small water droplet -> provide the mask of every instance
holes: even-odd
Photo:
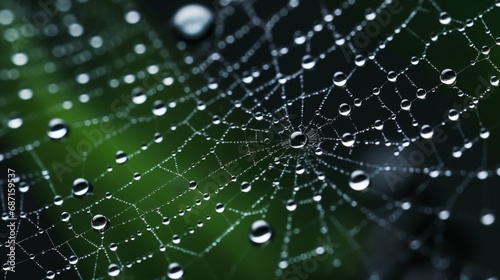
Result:
[[[69,260],[70,265],[71,264],[75,264],[78,263],[78,259],[79,260],[77,256],[73,255],[71,255],[68,260]]]
[[[215,207],[216,212],[220,213],[224,212],[225,208],[223,204],[221,203],[217,203]]]
[[[121,164],[123,164],[127,162],[129,158],[128,158],[127,154],[123,151],[119,150],[121,151],[117,151],[115,158],[116,163]]]
[[[351,113],[351,106],[346,103],[342,103],[339,107],[338,110],[339,114],[343,116],[349,116]]]
[[[264,246],[270,243],[272,240],[274,236],[274,232],[270,224],[263,220],[259,220],[257,221],[256,221],[251,225],[249,237],[251,243],[255,246]]]
[[[360,191],[364,190],[369,186],[370,182],[370,177],[364,171],[360,170],[356,170],[351,173],[349,181],[349,185],[353,190]]]
[[[495,221],[495,217],[494,213],[487,209],[486,209],[482,211],[480,219],[481,223],[486,226],[492,225]]]
[[[49,123],[48,129],[47,133],[48,137],[54,140],[59,140],[64,138],[68,136],[69,132],[69,128],[68,126],[62,119],[56,118],[57,119],[52,119]]]
[[[18,190],[22,193],[25,193],[29,191],[30,187],[30,185],[24,181],[21,181],[18,186]]]
[[[292,200],[288,200],[286,204],[286,208],[288,211],[292,211],[296,210],[297,206],[296,202]]]
[[[196,40],[201,38],[207,34],[214,21],[214,15],[212,11],[204,5],[198,4],[188,4],[177,10],[174,16],[172,21],[174,27],[181,36],[182,37],[187,40]]]
[[[142,90],[138,89],[137,89],[132,92],[132,102],[139,105],[139,104],[143,104],[147,99],[147,96]]]
[[[167,108],[165,104],[160,100],[156,100],[153,105],[153,107],[152,111],[154,115],[158,116],[162,116],[167,112]]]

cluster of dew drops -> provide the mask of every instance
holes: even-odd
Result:
[[[186,4],[175,13],[172,19],[173,25],[177,32],[187,40],[197,39],[203,37],[213,23],[214,19],[213,11],[200,4]],[[270,243],[274,236],[274,231],[271,225],[265,220],[257,220],[250,226],[249,241],[255,246],[264,246]],[[70,133],[70,127],[63,119],[55,118],[48,122],[47,136],[52,140],[57,141],[68,137]],[[348,184],[354,191],[364,191],[370,184],[370,177],[364,170],[354,170],[350,175]],[[76,197],[85,197],[92,193],[92,185],[85,178],[79,178],[73,181],[72,195]],[[111,222],[105,215],[97,214],[91,218],[91,228],[103,234],[110,226]],[[300,149],[307,145],[307,138],[302,132],[298,131],[291,134],[289,144],[291,148]],[[179,263],[173,262],[168,265],[167,276],[171,279],[181,279],[185,273],[183,268]],[[440,81],[446,85],[453,85],[457,79],[457,73],[451,69],[445,69],[440,74]],[[16,113],[12,113],[8,116],[7,125],[10,129],[19,129],[23,124],[23,118]],[[11,60],[15,66],[21,67],[29,63],[29,56],[25,53],[19,52],[12,55]],[[10,25],[14,19],[14,14],[9,10],[0,10],[0,25]],[[142,90],[134,90],[131,97],[132,102],[139,105],[145,103],[148,97]],[[162,101],[158,100],[153,103],[152,113],[156,116],[162,116],[167,112],[167,107]],[[124,16],[124,20],[130,24],[137,24],[141,19],[140,12],[132,10],[127,12]],[[336,72],[333,77],[334,86],[343,87],[347,82],[347,75],[342,72]],[[305,55],[302,59],[302,68],[311,70],[315,65],[315,59],[309,55]],[[428,125],[422,125],[420,132],[420,136],[425,139],[433,138],[433,128]],[[491,225],[495,220],[495,215],[487,211],[481,215],[480,221],[485,225]],[[75,23],[68,27],[70,35],[77,37],[83,33],[83,26]],[[355,141],[352,134],[347,133],[341,136],[341,143],[347,147],[352,147]],[[18,93],[18,97],[23,100],[30,100],[33,96],[33,91],[28,88],[22,88]],[[118,265],[113,263],[108,266],[108,275],[112,277],[120,275],[122,268]],[[125,151],[117,151],[115,158],[116,164],[125,164],[129,159]],[[439,22],[444,25],[450,24],[452,19],[445,11],[439,15]],[[351,110],[349,104],[341,104],[338,110],[341,115],[348,116]],[[76,78],[77,83],[86,84],[90,78],[88,74],[79,74]],[[451,121],[457,121],[460,113],[454,109],[450,109],[448,116]],[[306,40],[306,36],[296,33],[294,40],[295,44],[303,44]],[[297,203],[289,199],[286,203],[286,209],[290,211],[296,211]],[[21,181],[18,186],[19,192],[26,193],[30,187],[26,182]],[[94,47],[100,47],[103,43],[99,36],[92,38],[90,43]],[[241,185],[241,192],[250,192],[251,184],[244,181]],[[355,58],[356,65],[362,67],[365,63],[365,58],[360,55]],[[386,78],[391,82],[395,82],[397,78],[397,73],[390,71]],[[218,213],[223,213],[226,207],[221,203],[217,203],[214,210]],[[402,99],[401,108],[408,111],[412,103]],[[67,223],[70,219],[70,214],[64,211],[61,215],[61,220]],[[499,86],[499,78],[494,76],[490,80],[491,86]],[[69,263],[75,265],[78,261],[78,256],[72,255],[68,259]],[[449,213],[445,210],[439,213],[440,220],[449,218]],[[56,196],[53,201],[57,205],[61,205],[63,201],[62,196]],[[168,86],[173,83],[173,78],[168,77],[162,82]],[[46,277],[52,280],[55,276],[55,272],[48,270]],[[375,18],[375,13],[366,13],[366,20]],[[419,90],[416,97],[425,97],[425,90]],[[144,46],[136,46],[135,51],[139,53],[144,51]],[[84,102],[88,101],[88,95],[82,95],[79,101]],[[489,51],[489,47],[482,47],[481,52],[486,55]],[[485,139],[489,135],[488,131],[482,131],[480,135]],[[159,70],[154,66],[150,66],[147,71],[154,72]],[[413,56],[411,64],[418,64],[418,58]],[[460,150],[458,149],[452,154],[456,157],[460,157]],[[138,173],[134,173],[134,179],[139,180],[142,176]],[[117,249],[117,245],[113,243],[109,248],[113,251]],[[154,137],[157,142],[161,141],[161,134]],[[206,106],[202,103],[196,106],[201,110]],[[66,102],[62,107],[71,108],[71,104]],[[495,5],[500,8],[500,1],[496,0]],[[163,222],[168,224],[169,219],[165,217]],[[15,79],[15,71],[9,74]],[[374,128],[380,127],[384,124],[376,124]],[[190,188],[197,183],[190,182]],[[4,155],[0,155],[0,161],[4,159]],[[500,37],[496,43],[500,46]],[[375,88],[374,95],[379,94]],[[478,173],[478,177],[484,176]],[[106,197],[111,195],[107,192]]]

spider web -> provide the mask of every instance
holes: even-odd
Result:
[[[496,221],[499,169],[497,97],[500,34],[498,1],[439,3],[431,0],[358,2],[284,1],[223,1],[205,4],[215,12],[214,27],[206,37],[196,42],[185,41],[144,5],[126,1],[99,2],[82,0],[32,3],[5,1],[0,20],[3,35],[0,76],[5,93],[0,98],[4,126],[0,129],[2,166],[16,170],[16,272],[4,270],[4,279],[48,278],[77,279],[129,279],[176,278],[171,264],[179,263],[185,279],[277,278],[281,279],[368,278],[372,279],[467,278],[495,279],[498,275],[498,225]],[[269,224],[267,243],[256,246],[249,240],[252,224],[261,219]],[[73,183],[78,177],[87,180],[92,188],[82,197],[74,194]],[[54,118],[63,121],[54,132],[69,131],[62,139],[51,139],[47,126]],[[92,229],[91,220],[98,214],[105,216],[110,226],[100,232]],[[7,179],[1,181],[3,220],[8,220]],[[170,19],[176,9],[171,8],[161,17]]]

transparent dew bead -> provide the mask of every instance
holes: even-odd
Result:
[[[71,215],[67,212],[63,212],[62,214],[61,212],[61,221],[66,222],[68,222],[70,219]]]
[[[26,182],[24,181],[20,181],[18,187],[19,192],[24,193],[28,192],[30,188],[30,185]]]
[[[457,76],[456,72],[450,69],[446,69],[442,71],[440,75],[440,80],[443,84],[450,85],[454,84],[456,80]]]
[[[355,141],[355,136],[350,133],[346,133],[342,135],[341,142],[345,147],[352,147],[354,145]]]
[[[294,38],[294,43],[298,45],[301,45],[306,42],[306,37],[302,31],[296,31],[293,36]]]
[[[69,263],[75,265],[73,264],[77,264],[79,259],[78,258],[77,256],[73,255],[71,255],[68,259],[68,261]]]
[[[425,89],[419,88],[418,90],[417,88],[416,97],[420,99],[425,99],[427,95],[427,91]]]
[[[349,116],[351,113],[351,106],[346,103],[342,103],[339,107],[338,110],[339,114],[343,116]]]
[[[74,180],[72,187],[72,192],[74,196],[79,197],[85,196],[89,191],[90,189],[90,185],[88,181],[82,178],[78,178]]]
[[[196,40],[201,38],[208,34],[208,32],[213,24],[215,16],[212,10],[205,6],[200,4],[187,4],[176,11],[172,19],[172,22],[175,29],[182,38],[188,40]]]
[[[217,203],[215,207],[216,212],[219,213],[223,213],[225,209],[224,205],[221,203]]]
[[[168,264],[168,266],[167,275],[169,279],[182,279],[182,278],[184,275],[184,270],[180,264],[175,262]]]
[[[298,131],[294,132],[290,135],[289,144],[290,147],[295,149],[299,149],[304,147],[307,143],[307,138],[302,132]]]
[[[490,79],[490,84],[493,86],[498,87],[500,83],[500,81],[498,77],[496,76],[492,76]]]
[[[359,54],[357,56],[356,54],[354,61],[356,66],[360,67],[364,66],[366,62],[366,58],[363,55]]]
[[[387,80],[390,82],[396,82],[397,80],[398,74],[396,72],[392,71],[388,72],[387,76]]]
[[[249,192],[251,189],[251,185],[250,183],[245,181],[246,182],[242,182],[241,187],[240,187],[242,192]]]
[[[190,181],[188,187],[189,185],[189,189],[191,190],[195,190],[198,186],[198,185],[196,181]]]
[[[425,139],[430,139],[432,138],[434,134],[434,130],[431,126],[427,125],[423,125],[420,130],[420,136]]]
[[[16,129],[22,126],[23,122],[23,120],[20,116],[15,113],[14,113],[10,115],[7,122],[7,126],[12,129]]]
[[[411,107],[411,102],[408,100],[407,99],[403,99],[400,104],[400,108],[403,110],[408,111],[410,111]]]
[[[439,21],[442,25],[446,25],[450,24],[452,19],[451,18],[447,12],[441,12],[439,16]]]
[[[297,205],[295,201],[293,200],[288,200],[286,203],[286,209],[289,211],[295,211],[297,207]]]
[[[370,177],[364,171],[360,170],[356,170],[351,173],[349,180],[349,185],[352,189],[356,191],[360,191],[364,190],[369,186],[370,182]]]
[[[342,72],[339,71],[335,73],[333,78],[333,82],[335,86],[341,87],[345,86],[347,82],[347,78],[345,74]]]
[[[249,239],[252,245],[259,247],[267,245],[271,242],[274,236],[274,231],[270,224],[267,222],[263,220],[256,220],[251,226],[250,230]]]
[[[69,134],[69,127],[62,119],[56,118],[57,119],[53,119],[49,122],[47,134],[50,139],[55,140],[60,140],[67,137]]]
[[[307,55],[303,56],[301,63],[303,69],[308,70],[313,69],[316,63],[316,62],[315,58],[310,55]]]
[[[132,102],[135,104],[139,105],[144,103],[147,99],[147,95],[140,89],[135,89],[132,93]]]
[[[155,116],[162,116],[167,112],[167,108],[165,104],[161,100],[157,100],[153,102],[153,107],[152,111]]]
[[[117,151],[115,158],[116,163],[121,164],[123,164],[127,162],[129,158],[128,158],[127,154],[123,151],[119,150],[121,151]]]
[[[485,210],[481,211],[480,220],[483,225],[488,226],[492,225],[495,221],[496,218],[494,213],[491,210],[487,209],[483,209]]]
[[[102,215],[98,214],[93,217],[91,221],[91,227],[95,230],[99,232],[103,232],[110,227],[110,222],[108,218]]]
[[[455,109],[450,109],[447,116],[450,121],[457,121],[459,118],[459,112]]]
[[[110,264],[108,267],[107,273],[108,271],[108,276],[114,277],[119,275],[121,271],[120,267],[116,264]]]

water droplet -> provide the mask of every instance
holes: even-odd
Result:
[[[102,215],[98,214],[94,216],[91,221],[91,225],[94,230],[101,232],[105,231],[110,226],[110,222],[108,218]]]
[[[206,35],[212,25],[214,20],[214,16],[213,12],[204,5],[196,4],[188,4],[179,9],[175,14],[173,18],[173,26],[181,36],[185,39],[190,40],[194,40],[199,39]]]
[[[292,211],[296,210],[297,206],[296,202],[292,200],[288,200],[286,204],[286,208],[288,211]]]
[[[388,81],[392,82],[396,82],[398,75],[396,72],[392,71],[390,71],[389,73],[388,71],[387,77]]]
[[[56,195],[54,198],[54,204],[59,206],[63,204],[63,199],[60,195]]]
[[[454,109],[450,109],[448,113],[448,119],[451,121],[457,121],[459,118],[459,113],[458,111]]]
[[[423,125],[420,130],[420,136],[425,139],[431,139],[433,137],[434,131],[432,127],[428,125]]]
[[[223,204],[221,203],[217,203],[215,207],[216,212],[220,213],[224,212],[225,208]]]
[[[141,14],[136,11],[133,10],[128,12],[125,15],[125,21],[130,24],[135,24],[139,22],[141,18]]]
[[[444,211],[440,211],[438,215],[439,219],[443,220],[447,220],[450,216],[450,212],[447,210],[442,210]]]
[[[356,170],[351,173],[349,181],[349,185],[353,190],[360,191],[364,190],[368,187],[370,183],[370,179],[368,175],[364,171],[360,170]]]
[[[132,102],[139,105],[139,104],[143,104],[147,99],[147,96],[142,90],[138,89],[137,89],[132,92]]]
[[[251,225],[249,237],[251,243],[256,246],[264,246],[270,243],[272,240],[274,236],[274,232],[270,224],[263,220],[259,220],[257,221],[256,221]]]
[[[29,60],[28,56],[24,53],[17,53],[13,55],[11,59],[13,63],[17,66],[21,66],[25,65],[28,61]]]
[[[180,264],[175,262],[169,264],[168,269],[167,276],[171,279],[180,279],[182,278],[184,274],[184,270]]]
[[[338,110],[339,114],[343,116],[349,116],[351,112],[351,106],[345,103],[343,103],[339,106]]]
[[[495,221],[495,217],[494,213],[493,213],[489,210],[486,209],[482,211],[480,219],[481,223],[486,226],[492,225]]]
[[[343,133],[341,140],[342,144],[346,147],[352,147],[354,145],[355,141],[355,136],[350,133],[345,133],[344,135]]]
[[[384,126],[384,122],[380,120],[376,120],[374,124],[374,128],[380,131],[383,130]]]
[[[63,212],[62,214],[61,212],[61,221],[66,222],[68,222],[70,219],[71,215],[67,212]]]
[[[25,193],[29,191],[30,187],[30,185],[24,181],[21,181],[18,186],[18,190],[22,193]]]
[[[405,99],[403,99],[400,104],[401,109],[407,111],[409,111],[411,108],[411,102],[409,100]]]
[[[482,139],[486,139],[489,138],[490,134],[489,130],[483,127],[483,128],[480,129],[480,136]]]
[[[290,147],[297,149],[303,148],[307,143],[307,138],[302,132],[298,131],[293,133],[290,136],[289,143]]]
[[[450,69],[446,69],[442,71],[440,75],[440,81],[444,84],[449,85],[453,85],[451,84],[455,83],[457,76],[456,72]]]
[[[11,114],[7,122],[8,127],[12,129],[16,129],[22,126],[23,122],[22,118],[19,115],[15,114]]]
[[[72,254],[69,258],[69,262],[70,264],[74,264],[78,263],[78,259],[79,260],[77,256],[73,255]]]
[[[347,82],[347,78],[345,74],[344,73],[339,71],[335,73],[333,78],[333,82],[336,86],[341,87],[345,86],[346,82]]]
[[[364,66],[366,62],[366,58],[362,55],[359,54],[355,56],[355,64],[356,66],[360,67]]]
[[[127,159],[129,159],[127,155],[124,151],[118,150],[120,151],[117,151],[115,158],[116,163],[121,164],[123,164],[129,160]]]
[[[110,264],[108,267],[108,275],[112,277],[118,276],[119,275],[121,271],[120,267],[116,264]]]
[[[55,274],[52,270],[48,270],[46,273],[46,278],[49,279],[53,279],[55,278]]]
[[[369,21],[374,20],[376,17],[376,12],[369,8],[367,10],[366,8],[365,15],[365,19]]]
[[[164,101],[159,100],[156,100],[153,105],[153,107],[152,111],[154,115],[158,116],[162,116],[167,112],[167,108],[163,102]]]
[[[68,126],[62,119],[56,118],[57,119],[52,119],[49,123],[48,131],[47,133],[48,137],[54,140],[59,140],[68,136],[69,132],[69,128]]]
[[[416,93],[416,97],[420,99],[425,99],[427,95],[427,91],[425,89],[419,88]]]
[[[499,86],[500,82],[499,78],[496,76],[492,76],[490,79],[490,81],[491,85],[496,87]]]
[[[297,30],[294,34],[294,43],[298,45],[300,45],[304,43],[305,43],[306,39],[306,36],[302,33],[304,32],[298,31]]]
[[[444,25],[447,25],[451,23],[451,18],[447,12],[441,12],[439,16],[439,22]]]
[[[315,58],[310,55],[304,55],[301,63],[303,68],[307,70],[311,69],[315,66],[316,62]]]
[[[245,183],[244,181],[241,185],[241,191],[244,192],[249,192],[251,189],[251,184],[245,181]]]
[[[196,189],[198,185],[196,181],[190,181],[189,184],[189,188],[190,190],[194,190]]]
[[[91,188],[89,182],[86,180],[82,178],[79,178],[74,180],[73,185],[72,192],[74,196],[81,197],[87,194]]]
[[[176,234],[175,233],[172,237],[172,242],[175,244],[179,244],[181,240],[180,236]]]

